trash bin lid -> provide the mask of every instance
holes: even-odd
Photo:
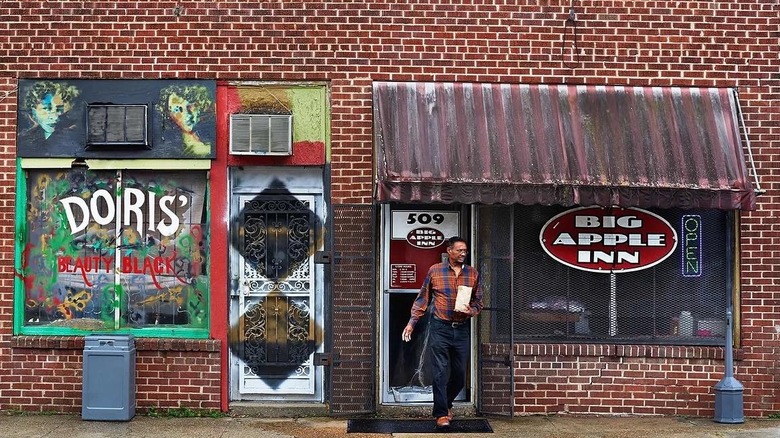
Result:
[[[117,335],[95,334],[86,335],[84,349],[92,351],[95,350],[106,350],[115,351],[130,350],[135,348],[134,337],[133,335]]]

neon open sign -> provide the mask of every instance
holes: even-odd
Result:
[[[698,277],[702,275],[702,220],[700,215],[684,215],[681,220],[682,247],[681,254],[681,266],[682,276],[687,277]]]

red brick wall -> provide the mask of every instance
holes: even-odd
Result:
[[[578,63],[573,54],[573,26],[565,27],[570,2],[547,0],[510,2],[433,0],[426,2],[389,2],[385,1],[223,2],[203,1],[136,3],[57,1],[6,1],[0,6],[2,39],[0,53],[5,81],[25,77],[134,78],[203,78],[265,80],[330,80],[333,86],[334,195],[336,199],[370,201],[371,163],[358,158],[371,151],[370,86],[372,80],[411,80],[652,85],[740,86],[751,126],[769,122],[771,110],[776,120],[778,110],[769,108],[770,98],[778,93],[776,1],[579,1],[576,7]],[[6,138],[8,152],[12,151],[13,138]]]
[[[84,338],[64,337],[21,336],[10,341],[9,357],[4,356],[0,384],[0,410],[15,410],[39,412],[56,412],[81,413],[82,403],[82,376],[84,349]],[[161,409],[184,407],[215,410],[220,409],[220,380],[219,341],[137,339],[135,368],[136,388],[135,394],[137,410],[142,413],[150,408]]]
[[[13,319],[14,277],[13,273],[14,239],[14,192],[15,159],[14,155],[16,106],[15,78],[7,72],[1,72],[0,77],[0,402],[21,393],[21,389],[17,392],[15,380],[21,382],[21,377],[9,378],[14,368],[22,365],[14,363],[9,341],[13,328]]]
[[[331,297],[332,307],[330,328],[332,335],[331,351],[334,365],[330,368],[332,383],[329,400],[333,414],[344,414],[373,412],[375,408],[376,367],[377,357],[374,347],[377,339],[375,327],[376,316],[376,300],[374,295],[376,274],[374,261],[375,247],[373,238],[375,230],[373,226],[375,212],[371,205],[359,205],[339,204],[333,208],[333,291]]]
[[[504,344],[484,344],[481,349],[482,357],[487,359],[481,375],[482,380],[481,391],[485,412],[505,415],[512,411],[517,415],[541,414],[658,415],[708,417],[714,414],[715,386],[724,376],[724,349],[712,347],[652,346],[593,344],[516,344],[512,366],[513,376],[508,375],[508,368],[501,362],[508,359],[508,347]],[[745,416],[760,416],[765,415],[745,404]],[[742,351],[736,351],[737,365],[743,362]],[[750,375],[738,368],[746,376]]]
[[[37,386],[50,375],[67,375],[61,398],[78,392],[75,373],[57,368],[61,362],[77,364],[80,351],[48,347],[25,349],[12,342],[16,85],[17,78],[199,78],[264,81],[330,81],[332,110],[332,194],[334,203],[371,203],[372,173],[371,83],[375,80],[613,84],[622,85],[738,87],[759,176],[767,193],[759,198],[758,211],[743,215],[741,230],[741,355],[736,375],[745,385],[745,415],[760,416],[780,410],[777,354],[780,319],[776,217],[780,199],[776,194],[780,157],[780,67],[777,22],[780,6],[775,0],[665,1],[583,0],[576,2],[578,60],[571,44],[572,27],[565,27],[570,1],[547,0],[491,1],[486,0],[374,1],[195,1],[163,2],[3,1],[0,5],[0,297],[0,404],[8,399],[41,400],[44,391]],[[669,381],[702,383],[698,388],[708,388],[719,377],[721,362],[717,357],[635,357],[615,362],[611,357],[532,354],[516,358],[518,377],[535,363],[550,364],[550,372],[571,383],[567,373],[587,373],[599,367],[628,380],[633,367],[649,367],[640,384],[611,384],[600,396],[579,396],[577,404],[569,402],[575,390],[554,391],[522,412],[548,411],[569,405],[590,413],[614,403],[604,400],[638,400],[621,408],[629,413],[668,412],[656,406],[657,398],[633,398],[630,393],[649,394],[653,388],[670,386]],[[143,361],[171,363],[174,370],[186,369],[188,359],[216,364],[215,352],[155,353],[141,349]],[[712,414],[712,393],[675,408],[677,413]],[[517,402],[527,403],[538,382],[517,381]],[[196,406],[203,401],[181,390],[177,396]],[[155,390],[178,387],[164,376]],[[63,409],[75,409],[76,404],[62,400]],[[52,359],[31,364],[28,359]]]
[[[524,414],[538,414],[542,413],[667,415],[703,417],[714,415],[715,387],[724,375],[723,348],[699,347],[630,346],[612,345],[554,345],[522,344],[515,348],[515,411]]]

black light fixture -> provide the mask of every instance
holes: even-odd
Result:
[[[89,167],[85,159],[80,157],[74,159],[71,164],[71,169],[82,169],[86,170],[90,168]]]
[[[72,171],[76,172],[84,178],[89,167],[85,159],[79,157],[74,159],[71,163],[71,167]]]
[[[572,0],[568,16],[564,25],[564,33],[561,48],[561,56],[563,64],[568,68],[573,69],[579,66],[580,61],[580,57],[578,43],[578,35],[577,22],[575,10],[575,0]],[[570,37],[571,41],[572,61],[567,61],[566,59],[567,41]],[[571,37],[569,34],[571,31]]]

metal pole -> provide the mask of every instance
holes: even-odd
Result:
[[[715,386],[715,412],[714,421],[721,423],[744,423],[743,404],[743,386],[733,375],[733,344],[732,313],[730,308],[727,312],[726,331],[725,368],[725,375]]]
[[[510,240],[510,258],[509,256],[511,278],[510,287],[510,332],[509,353],[508,358],[509,362],[510,384],[510,417],[514,417],[514,411],[516,403],[514,363],[515,361],[514,347],[515,319],[515,302],[514,298],[515,294],[514,268],[515,252],[514,237]],[[510,207],[510,214],[512,237],[515,231],[515,207]]]
[[[744,423],[743,406],[743,386],[733,375],[733,268],[733,245],[733,228],[736,224],[733,213],[729,212],[728,217],[733,220],[727,222],[726,236],[727,260],[730,269],[726,269],[728,298],[727,300],[724,365],[724,376],[715,386],[715,412],[714,421],[721,423]]]

